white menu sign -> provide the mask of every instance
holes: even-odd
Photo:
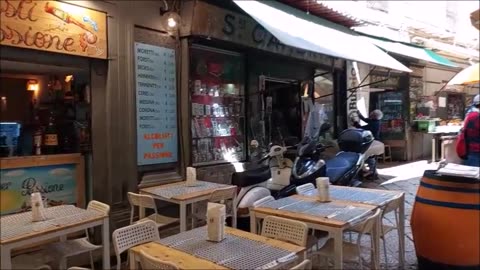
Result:
[[[176,76],[175,59],[175,53],[174,49],[167,48],[135,42],[136,94],[137,122],[137,165],[146,165],[176,162],[178,159],[178,139],[177,116]]]

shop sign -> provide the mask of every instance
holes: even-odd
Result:
[[[367,117],[368,116],[370,88],[368,87],[361,87],[351,91],[347,91],[346,95],[347,101],[347,113],[349,124],[351,124],[349,121],[353,112],[358,110],[361,114]],[[360,84],[364,85],[369,84],[372,80],[368,77],[369,69],[369,65],[358,63],[354,61],[347,61],[346,67],[347,77],[347,89],[351,89],[360,86]],[[360,120],[361,125],[367,124]]]
[[[1,9],[0,12],[0,44],[4,45],[60,53],[103,59],[107,58],[107,21],[105,13],[84,8],[78,6],[56,1],[22,0],[0,0]]]
[[[136,93],[137,119],[137,165],[148,165],[164,163],[178,162],[178,143],[177,110],[175,50],[168,48],[136,42],[135,47]]]
[[[54,206],[64,204],[75,204],[77,201],[77,193],[76,164],[59,165],[32,167],[23,168],[5,169],[0,170],[0,214],[3,215],[12,213],[28,211],[30,208],[30,195],[35,192],[40,192],[45,200],[47,206]]]
[[[232,42],[254,48],[295,58],[330,66],[333,58],[325,55],[312,52],[289,46],[282,43],[269,32],[254,20],[249,17],[220,8],[201,2],[197,2],[195,8],[192,24],[192,34],[204,36]],[[342,68],[341,62],[334,62],[338,68]]]

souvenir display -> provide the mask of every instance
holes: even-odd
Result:
[[[245,160],[244,142],[245,138],[244,129],[245,125],[244,112],[244,77],[243,58],[239,54],[219,52],[209,48],[193,46],[191,50],[191,78],[190,86],[192,119],[191,117],[192,141],[192,157],[194,165],[205,165],[217,163],[241,161]]]

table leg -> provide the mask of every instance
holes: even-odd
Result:
[[[334,243],[334,269],[339,269],[339,270],[343,269],[343,233],[341,230],[337,230],[333,233]]]
[[[139,208],[139,220],[145,218],[145,208],[140,205]]]
[[[59,262],[59,269],[63,270],[67,269],[67,259],[66,257],[62,257]],[[63,235],[59,237],[60,241],[61,242],[65,242],[67,240],[67,236],[65,235]]]
[[[128,256],[129,264],[129,269],[132,270],[137,270],[138,268],[137,258],[136,257],[135,252],[131,251],[130,250],[128,254],[129,258]]]
[[[372,269],[380,269],[380,238],[381,234],[382,218],[380,215],[375,222],[373,229],[373,233],[372,237],[373,237],[372,241],[373,241],[374,252],[372,252],[371,257],[372,265]]]
[[[232,199],[232,226],[233,228],[237,228],[237,209],[236,205],[237,199],[236,192],[235,192]]]
[[[432,139],[432,162],[433,164],[436,160],[436,141],[435,134]]]
[[[10,269],[12,268],[11,261],[11,249],[5,246],[0,246],[1,252],[1,269]]]
[[[102,228],[102,236],[103,256],[103,269],[110,269],[110,248],[109,233],[110,235],[109,228],[109,218],[107,217],[108,218],[104,218]]]
[[[399,207],[399,226],[398,230],[399,236],[399,263],[400,269],[403,269],[405,264],[405,195],[403,195],[401,199],[401,203]]]
[[[185,202],[181,202],[180,205],[180,232],[185,232],[187,230],[186,226],[187,221],[186,204]]]
[[[255,213],[255,211],[250,211],[250,232],[254,234],[257,234],[257,221]]]

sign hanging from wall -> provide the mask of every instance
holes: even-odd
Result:
[[[57,1],[9,0],[0,0],[0,44],[4,45],[80,56],[104,59],[107,59],[107,22],[106,13],[101,12]]]
[[[178,142],[177,109],[175,54],[174,49],[135,42],[136,95],[137,117],[137,165],[148,165],[164,163],[178,162]]]

